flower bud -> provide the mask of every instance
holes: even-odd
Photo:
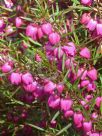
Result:
[[[59,108],[60,100],[60,98],[59,97],[54,95],[50,95],[49,100],[48,98],[48,103],[49,107],[53,108],[54,109],[55,109]]]
[[[10,0],[4,0],[5,4],[7,8],[10,8],[14,5],[12,1]]]
[[[90,50],[89,49],[85,47],[85,48],[82,49],[79,54],[80,54],[80,56],[84,57],[82,58],[90,59],[91,55],[90,54]]]
[[[23,83],[27,85],[33,83],[33,78],[31,74],[30,73],[26,73],[22,75],[22,79]]]
[[[73,102],[71,99],[61,99],[61,110],[63,111],[67,111],[71,109]]]
[[[5,63],[2,67],[1,69],[3,73],[7,73],[11,71],[12,69],[12,67],[7,63]]]
[[[72,117],[74,113],[72,110],[69,110],[64,112],[64,117],[67,118]]]
[[[99,108],[101,105],[102,101],[102,97],[97,97],[96,100],[96,106]]]
[[[41,27],[44,34],[48,35],[52,33],[52,25],[49,23],[45,23],[47,24],[43,24],[42,27]]]
[[[77,128],[78,128],[82,127],[83,115],[80,113],[74,113],[74,122]]]
[[[37,38],[38,27],[37,29],[37,27],[32,25],[28,25],[26,29],[26,35],[30,37],[34,40],[38,39]]]
[[[37,35],[40,40],[43,36],[44,35],[43,32],[41,28],[38,28],[38,30]]]
[[[83,5],[90,6],[92,5],[92,0],[81,0],[81,2]]]
[[[49,81],[44,87],[44,92],[47,93],[52,94],[54,90],[56,87],[56,86],[53,82]]]
[[[88,23],[86,27],[91,31],[94,31],[97,25],[97,21],[93,20],[92,18]]]
[[[64,85],[60,83],[61,84],[57,84],[56,87],[59,93],[61,94],[62,93],[64,89]]]
[[[85,133],[90,132],[92,129],[92,122],[91,121],[89,122],[83,122],[83,129]]]
[[[13,85],[19,85],[21,82],[21,74],[13,72],[12,74],[11,72],[10,80]]]
[[[62,48],[66,55],[69,56],[67,55],[74,56],[75,56],[76,50],[75,44],[73,42],[69,42],[67,46],[63,46],[63,48]]]
[[[34,92],[36,90],[37,86],[37,82],[33,82],[33,83],[26,85],[24,85],[24,87],[25,91],[30,92]]]
[[[95,81],[93,80],[97,80],[97,70],[94,68],[90,70],[87,72],[88,77],[92,80]]]
[[[84,13],[81,18],[80,22],[85,25],[89,22],[91,18],[89,13]]]
[[[49,35],[49,40],[52,45],[56,44],[60,42],[60,35],[58,33],[54,32]]]
[[[101,35],[102,37],[102,24],[97,24],[96,28],[97,32],[97,35]]]
[[[20,28],[18,27],[22,26],[23,22],[21,18],[17,17],[16,16],[15,23],[17,28]]]

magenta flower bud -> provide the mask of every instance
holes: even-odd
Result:
[[[90,132],[92,129],[92,122],[91,121],[89,122],[83,122],[83,129],[85,133]]]
[[[5,4],[7,8],[10,8],[14,5],[12,1],[10,0],[4,0]]]
[[[74,113],[74,117],[73,120],[74,118],[74,123],[78,129],[79,128],[82,127],[83,115],[80,113]]]
[[[18,27],[22,26],[23,22],[21,18],[20,17],[16,17],[15,22],[17,28],[20,28]]]
[[[61,104],[60,102],[61,106],[61,110],[63,111],[67,111],[71,109],[73,102],[71,99],[61,99]]]
[[[37,38],[38,27],[37,29],[37,27],[32,25],[28,25],[26,29],[26,35],[30,37],[34,40],[38,39]]]
[[[44,35],[41,28],[38,28],[38,32],[37,35],[40,40],[43,36]]]
[[[59,97],[54,95],[50,95],[49,100],[48,98],[48,103],[49,107],[53,108],[54,109],[55,109],[59,108],[60,100],[60,98]]]
[[[41,27],[44,34],[48,35],[52,33],[52,25],[49,23],[45,23],[47,24],[43,24],[42,27]]]
[[[97,80],[97,70],[94,68],[90,70],[87,72],[88,77],[92,80],[95,81],[93,80]]]
[[[99,133],[92,133],[88,136],[100,136]]]
[[[31,74],[30,73],[26,73],[22,75],[22,80],[24,84],[29,85],[27,84],[32,84],[33,82],[33,78]]]
[[[55,48],[54,51],[54,56],[58,58],[58,59],[62,58],[64,53],[62,49],[60,48]]]
[[[81,85],[80,83],[81,87],[85,87],[91,82],[88,80],[85,80],[81,81]]]
[[[58,33],[54,32],[49,35],[49,40],[52,45],[56,44],[60,42],[60,35]]]
[[[64,112],[64,117],[67,118],[72,117],[74,113],[72,110],[69,110]]]
[[[102,24],[97,24],[96,28],[97,32],[97,35],[101,35],[102,37]]]
[[[25,91],[30,92],[34,92],[36,90],[37,86],[37,82],[36,81],[30,84],[26,85],[24,85],[24,87]]]
[[[93,120],[94,119],[97,119],[98,115],[96,112],[93,112],[91,116]]]
[[[74,56],[75,56],[76,50],[75,44],[73,42],[69,42],[67,46],[63,46],[63,48],[62,48],[66,55],[69,56],[67,55]]]
[[[85,25],[89,23],[87,22],[89,22],[91,18],[89,13],[84,13],[81,18],[80,22]]]
[[[96,106],[99,108],[101,105],[102,101],[102,97],[97,97],[96,100]]]
[[[85,47],[85,48],[82,49],[79,54],[84,58],[89,59],[90,59],[91,56],[90,51],[89,49]]]
[[[61,94],[62,93],[64,89],[64,85],[60,83],[56,85],[56,87],[59,93]]]
[[[49,81],[44,87],[44,92],[47,93],[52,94],[55,88],[56,88],[56,84],[52,83],[54,82]]]
[[[88,23],[86,27],[91,31],[94,31],[97,25],[97,21],[93,20],[92,18]]]
[[[5,63],[1,68],[1,69],[3,73],[7,73],[11,71],[12,69],[12,67],[7,63]]]
[[[12,74],[11,72],[10,80],[13,85],[19,85],[21,82],[21,74],[13,72]]]
[[[87,74],[87,70],[82,69],[84,68],[79,68],[77,74],[77,78],[81,78],[81,80],[85,80]]]
[[[90,6],[92,5],[92,0],[81,0],[81,2],[83,5]]]
[[[95,83],[93,82],[92,82],[88,84],[87,89],[88,92],[93,91],[95,91],[96,87]]]

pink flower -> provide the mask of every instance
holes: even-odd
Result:
[[[80,22],[85,25],[89,22],[91,18],[89,13],[84,13],[81,18]]]
[[[49,23],[45,23],[47,24],[43,24],[42,27],[41,27],[44,34],[48,35],[52,33],[52,25]]]
[[[33,78],[31,74],[30,73],[26,73],[22,75],[22,79],[23,83],[27,85],[33,83]]]
[[[61,110],[63,111],[67,111],[71,109],[73,102],[71,99],[61,99]]]
[[[10,0],[4,0],[5,4],[7,7],[7,8],[11,8],[13,6],[13,2]]]
[[[82,49],[79,54],[84,58],[90,59],[91,55],[90,54],[90,50],[86,47]]]
[[[77,74],[77,78],[81,78],[81,80],[85,80],[87,74],[87,70],[84,70],[84,68],[79,68]]]
[[[73,120],[74,118],[74,123],[78,129],[79,128],[82,127],[83,115],[80,113],[74,113],[74,117]]]
[[[97,24],[96,28],[97,32],[97,34],[102,36],[102,24]]]
[[[41,28],[39,26],[38,30],[37,35],[40,40],[43,36],[44,35]]]
[[[54,95],[50,95],[49,100],[48,98],[48,103],[49,107],[53,108],[54,109],[59,108],[60,100],[60,98],[59,97]]]
[[[21,82],[21,74],[13,72],[14,73],[11,73],[10,79],[11,83],[15,85],[19,85]]]
[[[3,73],[7,73],[11,71],[12,69],[12,67],[7,63],[5,63],[2,67],[1,69]]]
[[[84,5],[90,6],[92,4],[92,0],[81,0],[81,3]]]
[[[91,121],[89,122],[83,122],[83,129],[85,133],[90,132],[92,129],[92,122]]]
[[[85,80],[81,81],[81,85],[80,83],[81,87],[85,87],[91,82],[88,80]]]
[[[74,56],[75,56],[76,50],[75,44],[73,42],[69,42],[67,46],[63,46],[63,48],[62,48],[66,55],[69,56],[67,55]]]
[[[54,32],[49,35],[49,40],[52,45],[56,44],[60,42],[60,35],[58,33]]]
[[[28,25],[26,29],[26,35],[30,37],[34,40],[38,39],[37,38],[38,27],[37,29],[37,27],[32,25]]]
[[[23,22],[21,18],[20,17],[16,17],[15,22],[17,28],[20,28],[18,27],[22,26]]]
[[[56,87],[59,93],[62,93],[64,89],[64,85],[60,83],[56,85]]]
[[[92,133],[88,136],[100,136],[99,133]]]
[[[96,106],[99,108],[101,105],[102,101],[102,97],[97,97],[96,100]]]
[[[94,68],[90,70],[87,72],[88,77],[92,80],[95,81],[93,80],[97,80],[97,70]]]
[[[50,93],[51,95],[56,87],[56,84],[52,83],[54,82],[49,81],[44,87],[44,92],[46,93]]]
[[[96,119],[98,116],[99,115],[95,112],[93,112],[91,116],[93,118],[91,119]]]
[[[0,19],[0,30],[3,29],[4,25],[4,20],[2,19]]]
[[[64,53],[62,49],[60,48],[55,48],[54,51],[54,56],[58,58],[58,59],[62,58]]]
[[[96,89],[96,86],[94,82],[92,82],[88,84],[87,89],[88,92],[93,91]]]
[[[86,27],[91,31],[94,31],[97,25],[97,21],[93,20],[92,18],[88,23]]]
[[[64,112],[64,117],[67,118],[72,117],[74,113],[72,110],[69,110]]]
[[[36,90],[37,86],[37,82],[33,82],[33,83],[26,85],[24,85],[24,89],[28,92],[34,92]]]

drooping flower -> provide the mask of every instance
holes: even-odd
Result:
[[[60,35],[56,32],[54,32],[49,35],[49,40],[52,45],[54,45],[60,42]]]
[[[47,24],[43,24],[41,28],[44,34],[48,35],[52,33],[52,25],[49,23],[45,23]]]
[[[23,22],[21,18],[20,17],[16,17],[15,22],[17,28],[20,28],[18,27],[22,26]]]
[[[7,73],[11,71],[12,69],[12,67],[7,63],[5,63],[1,68],[1,69],[3,73]]]
[[[102,24],[97,24],[96,28],[97,32],[97,35],[101,35],[102,37]]]
[[[87,47],[86,47],[82,49],[79,54],[84,58],[89,59],[90,59],[91,56],[90,51]]]
[[[81,18],[80,22],[85,25],[89,22],[91,18],[90,13],[84,13]]]
[[[84,5],[88,6],[92,5],[92,0],[81,0],[81,3]]]
[[[87,72],[88,77],[92,80],[95,81],[93,80],[97,80],[97,70],[94,68],[90,70]]]
[[[91,31],[94,31],[95,30],[97,25],[97,21],[96,21],[92,19],[91,19],[88,23],[86,27]]]
[[[18,73],[13,72],[12,74],[11,72],[10,79],[11,83],[14,85],[19,85],[21,82],[21,75],[22,74]]]
[[[82,127],[83,117],[82,113],[74,113],[74,118],[73,116],[75,126],[78,128]]]
[[[59,97],[55,95],[50,95],[50,97],[48,99],[48,103],[49,107],[54,108],[52,109],[56,109],[59,108],[60,102],[60,97]]]
[[[26,35],[30,37],[34,40],[38,39],[37,38],[38,27],[37,29],[37,27],[30,24],[30,25],[27,26],[26,31]]]
[[[61,99],[61,110],[63,111],[67,111],[71,109],[73,102],[71,99]]]
[[[49,81],[46,85],[45,83],[44,89],[44,92],[47,93],[52,94],[55,88],[56,88],[56,84],[52,83],[54,82]]]
[[[83,129],[85,133],[90,132],[92,129],[92,122],[91,121],[89,122],[83,122]]]
[[[33,78],[31,74],[30,73],[26,73],[22,75],[22,82],[27,85],[33,83]]]

